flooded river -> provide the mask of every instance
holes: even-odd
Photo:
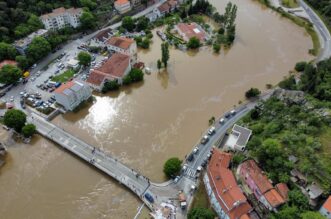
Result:
[[[303,30],[269,10],[250,0],[234,0],[238,7],[236,41],[231,49],[215,56],[209,48],[203,48],[197,53],[186,53],[171,49],[168,70],[157,73],[156,62],[160,57],[160,40],[155,33],[150,51],[140,51],[138,57],[155,70],[151,75],[146,75],[144,82],[105,96],[96,95],[94,103],[78,112],[55,118],[54,123],[90,143],[102,148],[117,157],[122,161],[155,181],[160,182],[164,180],[162,169],[163,164],[167,158],[174,156],[182,158],[187,154],[206,128],[210,117],[219,115],[237,104],[239,100],[244,100],[244,92],[251,87],[257,87],[263,90],[268,83],[275,84],[284,77],[297,61],[313,59],[307,54],[313,43]],[[46,219],[65,218],[133,218],[141,203],[132,194],[114,181],[45,139],[36,136],[32,145],[24,145],[18,144],[9,148],[9,155],[6,166],[0,170],[0,217],[15,219],[21,218]],[[227,1],[211,0],[221,12]],[[6,133],[0,132],[2,139]]]

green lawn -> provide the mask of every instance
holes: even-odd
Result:
[[[282,0],[282,4],[286,7],[291,8],[295,8],[299,6],[297,0]]]
[[[208,198],[208,196],[206,192],[205,187],[203,183],[202,181],[198,188],[194,196],[194,199],[192,204],[192,208],[198,208],[196,207],[207,208],[211,208]]]
[[[67,70],[63,73],[59,75],[53,77],[52,80],[53,81],[58,82],[62,82],[62,83],[66,82],[71,78],[72,78],[75,73],[75,71],[71,69]]]

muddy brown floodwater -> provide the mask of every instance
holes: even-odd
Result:
[[[157,182],[163,181],[162,166],[166,159],[173,156],[183,157],[187,154],[206,128],[210,117],[219,115],[232,107],[244,98],[244,92],[251,87],[257,87],[263,90],[268,83],[275,84],[284,77],[297,61],[313,59],[307,54],[313,43],[302,29],[268,9],[251,0],[234,0],[238,7],[236,40],[231,49],[215,56],[209,48],[203,48],[197,53],[186,53],[171,49],[168,72],[157,72],[155,63],[160,56],[160,40],[155,33],[150,51],[139,51],[139,58],[155,70],[151,75],[146,75],[143,83],[134,85],[119,92],[105,96],[95,95],[95,102],[76,113],[69,113],[55,119],[54,123],[73,133],[78,137],[111,153],[125,163]],[[1,170],[0,181],[0,217],[13,219],[26,218],[40,219],[73,218],[87,219],[92,218],[133,218],[140,203],[135,196],[107,176],[97,171],[47,140],[36,137],[31,145],[18,144],[10,147],[7,165]],[[227,1],[213,0],[211,2],[222,12]],[[1,137],[6,134],[2,132]]]

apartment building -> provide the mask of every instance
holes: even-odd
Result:
[[[80,24],[80,17],[84,11],[80,8],[72,8],[66,9],[63,7],[55,9],[50,13],[46,14],[45,14],[39,17],[47,30],[54,30],[61,29],[67,26],[72,26],[70,27],[77,28]]]

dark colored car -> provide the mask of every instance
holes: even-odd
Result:
[[[194,154],[190,154],[187,158],[188,161],[190,162],[194,160]]]
[[[144,193],[146,194],[144,195],[147,200],[151,203],[154,203],[154,198],[152,197],[153,196],[148,193]]]

